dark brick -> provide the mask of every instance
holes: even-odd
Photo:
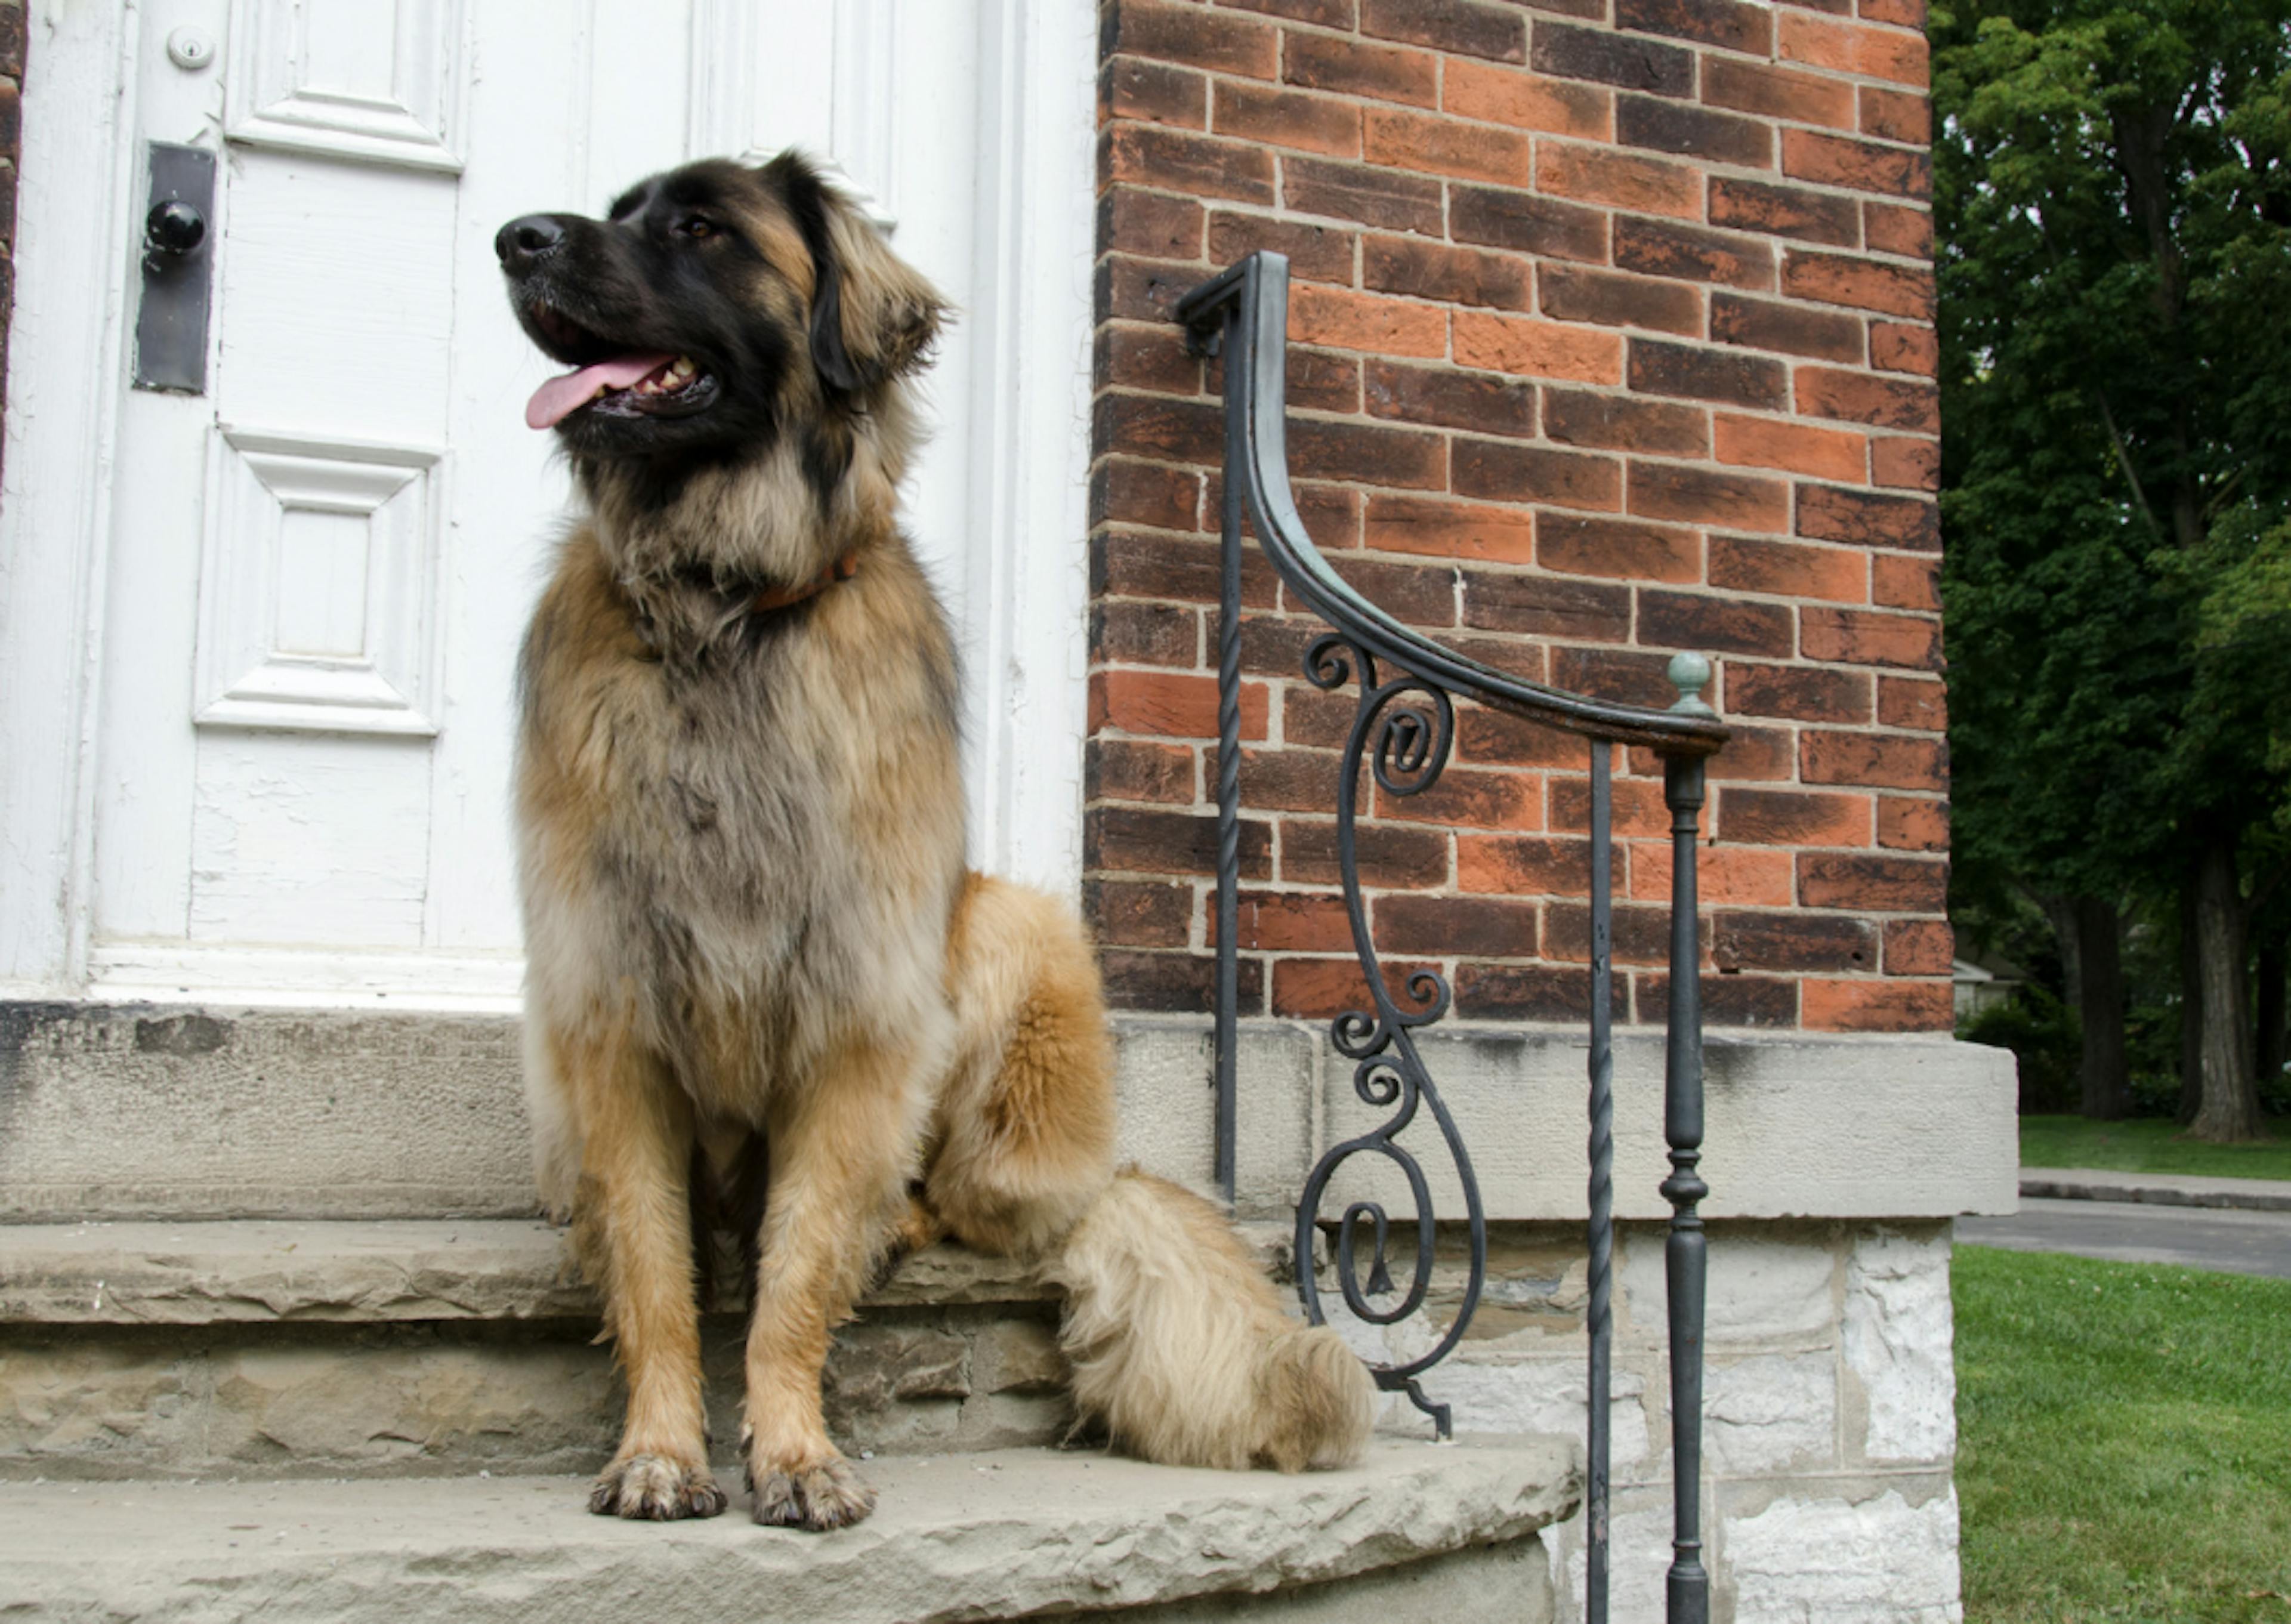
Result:
[[[1795,626],[1791,609],[1786,606],[1651,589],[1639,590],[1636,641],[1643,646],[1786,657],[1793,651]]]
[[[25,68],[26,25],[24,6],[20,4],[0,4],[0,74],[20,80]]]
[[[1266,24],[1211,11],[1205,6],[1168,3],[1164,0],[1108,0],[1100,9],[1099,55],[1102,60],[1122,53],[1150,57],[1211,71],[1258,78],[1274,77],[1278,52],[1277,30]]]
[[[1457,759],[1487,766],[1583,768],[1586,749],[1581,739],[1522,718],[1467,704],[1459,704],[1457,711]]]
[[[1362,252],[1362,285],[1368,289],[1411,295],[1447,303],[1529,310],[1534,303],[1527,263],[1515,257],[1449,246],[1420,238],[1372,235],[1366,238]]]
[[[1620,470],[1613,459],[1496,441],[1459,438],[1454,444],[1451,488],[1459,494],[1515,502],[1544,502],[1564,507],[1612,511],[1620,505]]]
[[[1850,971],[1877,969],[1880,945],[1874,922],[1845,916],[1797,912],[1720,912],[1715,916],[1711,942],[1713,961],[1722,972],[1746,969],[1777,971]]]
[[[1933,274],[1929,269],[1853,256],[1792,250],[1785,254],[1782,285],[1785,293],[1797,298],[1820,301],[1899,316],[1931,318],[1934,299]]]
[[[1760,56],[1770,52],[1773,37],[1772,20],[1767,9],[1736,0],[1616,0],[1615,22],[1619,28],[1659,34]]]
[[[1422,889],[1445,885],[1449,875],[1449,837],[1441,832],[1363,822],[1355,828],[1357,867],[1362,884],[1371,887]],[[1284,820],[1282,832],[1281,877],[1285,884],[1338,883],[1342,878],[1334,822]]]
[[[1212,815],[1110,805],[1086,811],[1084,865],[1086,869],[1214,875],[1218,846],[1217,819]],[[1271,872],[1270,824],[1263,820],[1243,818],[1238,824],[1239,870],[1245,879],[1269,880]]]
[[[1218,0],[1225,6],[1338,29],[1349,29],[1355,25],[1355,0]]]
[[[1363,481],[1403,488],[1441,489],[1447,482],[1445,444],[1441,437],[1359,422],[1296,420],[1289,424],[1288,441],[1292,470],[1304,477]]]
[[[1842,81],[1764,64],[1706,56],[1702,67],[1701,99],[1707,103],[1763,117],[1850,129],[1855,126],[1853,88]]]
[[[1215,539],[1116,533],[1092,539],[1092,595],[1168,599],[1211,605],[1219,600],[1221,578],[1220,548]],[[1255,549],[1243,549],[1243,602],[1250,607],[1271,608],[1277,597],[1277,576]]]
[[[1475,629],[1593,641],[1624,642],[1630,637],[1630,599],[1628,589],[1575,579],[1533,575],[1466,570],[1463,575],[1463,624]]]
[[[1459,966],[1454,983],[1457,1014],[1465,1018],[1582,1023],[1588,1019],[1590,1006],[1590,978],[1583,969],[1531,965],[1496,965],[1467,961]],[[1619,1021],[1628,1018],[1625,982],[1619,976],[1613,983],[1612,1017]]]
[[[1198,518],[1201,485],[1197,474],[1158,464],[1108,459],[1093,470],[1090,491],[1089,522],[1094,526],[1113,522],[1138,524],[1170,529],[1193,529]]]
[[[1795,1028],[1798,1022],[1798,983],[1788,979],[1725,973],[1700,979],[1700,1006],[1705,1024],[1710,1027],[1759,1030]],[[1667,1018],[1668,978],[1663,972],[1644,972],[1634,977],[1637,1020],[1652,1025]]]
[[[1772,126],[1758,120],[1707,109],[1675,100],[1625,94],[1617,100],[1616,139],[1621,145],[1686,155],[1706,161],[1772,169],[1774,162],[1774,140]]]
[[[1291,275],[1300,279],[1348,285],[1353,282],[1357,233],[1342,229],[1220,210],[1210,217],[1209,227],[1209,259],[1215,264],[1224,266],[1260,249],[1280,252],[1290,260]]]
[[[1082,913],[1093,937],[1099,944],[1150,947],[1183,947],[1188,945],[1194,900],[1194,887],[1182,882],[1113,880],[1091,878],[1082,883]]]
[[[1467,0],[1363,0],[1360,26],[1363,34],[1445,52],[1515,62],[1524,59],[1525,22],[1515,11]]]
[[[1884,929],[1884,969],[1888,976],[1949,975],[1951,971],[1954,956],[1954,935],[1946,921],[1886,921]]]
[[[1802,906],[1882,912],[1940,912],[1946,909],[1947,863],[1925,859],[1836,853],[1804,853],[1797,859],[1799,896]]]
[[[1726,713],[1842,724],[1868,723],[1872,718],[1872,679],[1867,674],[1807,667],[1761,665],[1730,660],[1723,663],[1723,708]]]
[[[1458,240],[1539,255],[1603,262],[1607,255],[1607,218],[1598,211],[1521,191],[1459,185],[1450,188],[1449,219],[1451,233]]]
[[[1569,78],[1583,79],[1672,97],[1690,96],[1693,84],[1693,53],[1684,49],[1609,32],[1602,28],[1580,28],[1539,20],[1535,26],[1531,63],[1538,71]]]
[[[1713,293],[1710,314],[1710,336],[1714,341],[1748,348],[1838,361],[1859,362],[1865,352],[1862,322],[1841,312],[1814,310],[1772,301],[1754,300],[1726,293]]]
[[[1786,406],[1789,398],[1789,373],[1784,364],[1768,358],[1721,350],[1706,350],[1634,337],[1629,345],[1628,378],[1630,388],[1646,393],[1727,402],[1742,406],[1772,408]]]
[[[1756,533],[1778,534],[1787,529],[1789,489],[1781,481],[1695,467],[1632,461],[1628,475],[1628,511],[1636,516],[1686,524],[1708,525]]]
[[[1811,730],[1801,737],[1801,775],[1806,783],[1911,790],[1937,792],[1946,789],[1948,770],[1945,745],[1936,739],[1889,735]]]
[[[1097,321],[1131,320],[1164,324],[1170,322],[1178,300],[1203,277],[1199,264],[1170,264],[1112,253],[1100,261],[1094,274],[1093,299]]]
[[[1869,845],[1873,831],[1871,800],[1865,794],[1729,785],[1719,791],[1715,838],[1734,844],[1847,847],[1860,849]]]
[[[1468,956],[1481,958],[1528,958],[1537,955],[1539,942],[1538,910],[1533,904],[1489,897],[1390,895],[1376,898],[1371,910],[1375,940],[1382,952],[1424,956]]]
[[[1537,519],[1536,560],[1544,569],[1625,580],[1693,583],[1701,580],[1701,546],[1695,531],[1547,512]]]
[[[1353,104],[1304,91],[1282,89],[1232,81],[1220,81],[1216,89],[1213,121],[1217,134],[1342,157],[1359,157],[1362,144],[1362,111]]]
[[[1913,373],[1931,377],[1938,372],[1938,338],[1933,328],[1909,324],[1873,321],[1870,325],[1870,363],[1880,369]]]
[[[1674,284],[1637,278],[1580,268],[1543,264],[1537,270],[1541,313],[1560,320],[1589,322],[1605,326],[1635,326],[1691,335],[1702,331],[1702,302],[1698,291]]]
[[[1795,381],[1797,408],[1803,414],[1856,422],[1880,428],[1929,433],[1939,432],[1937,389],[1930,382],[1812,367],[1800,367]]]
[[[1100,252],[1125,253],[1167,260],[1197,260],[1202,256],[1204,208],[1191,199],[1166,197],[1126,187],[1111,189],[1099,200],[1097,210],[1097,238]]]
[[[1283,162],[1283,202],[1289,209],[1306,213],[1335,216],[1377,227],[1439,236],[1443,229],[1442,187],[1438,181],[1388,170],[1291,157]]]
[[[1919,147],[1929,146],[1932,135],[1931,105],[1925,96],[1915,92],[1862,86],[1860,92],[1860,125],[1862,133]]]
[[[1535,390],[1531,384],[1491,374],[1371,360],[1367,364],[1364,378],[1369,414],[1405,422],[1431,424],[1525,437],[1536,433]]]
[[[1213,401],[1178,401],[1140,395],[1102,395],[1093,405],[1093,444],[1105,452],[1204,463],[1221,462],[1223,447],[1222,411]]]
[[[1614,963],[1652,966],[1668,963],[1671,915],[1667,905],[1635,905],[1625,903],[1613,906],[1611,921],[1611,950]],[[1588,966],[1590,956],[1590,909],[1580,904],[1555,902],[1546,904],[1545,958]]]
[[[1633,650],[1562,647],[1552,651],[1552,681],[1555,686],[1594,697],[1659,707],[1668,706],[1677,696],[1666,674],[1669,655]]]
[[[1697,457],[1708,454],[1709,441],[1707,414],[1697,408],[1619,395],[1547,388],[1543,391],[1543,432],[1548,439],[1580,446],[1640,452],[1652,454]]]
[[[1881,494],[1868,490],[1801,484],[1798,488],[1796,531],[1797,535],[1825,540],[1938,552],[1941,547],[1937,506],[1925,498]]]
[[[1405,622],[1417,626],[1443,627],[1456,623],[1455,577],[1453,567],[1443,563],[1415,563],[1341,557],[1330,560],[1336,572],[1364,597]]]
[[[1799,188],[1729,177],[1714,177],[1709,185],[1708,213],[1712,224],[1822,242],[1849,247],[1860,245],[1860,213],[1854,200]]]
[[[1282,75],[1285,82],[1303,86],[1430,107],[1438,100],[1438,60],[1428,54],[1320,35],[1284,31]]]
[[[1195,751],[1190,746],[1149,741],[1099,738],[1088,741],[1085,760],[1085,800],[1112,800],[1189,805],[1195,800]]]
[[[1191,667],[1199,654],[1198,616],[1194,609],[1179,606],[1129,600],[1098,602],[1091,611],[1089,634],[1090,658],[1095,662]]]
[[[1123,122],[1110,126],[1101,137],[1101,182],[1131,182],[1167,189],[1260,205],[1274,202],[1274,155],[1266,148],[1217,140],[1158,125]]]
[[[1099,963],[1109,1004],[1118,1009],[1211,1013],[1216,1006],[1216,960],[1187,953],[1111,948],[1100,951]],[[1236,966],[1240,1011],[1245,1015],[1263,1010],[1263,961],[1244,956]]]
[[[1760,238],[1733,236],[1676,221],[1619,217],[1614,227],[1614,258],[1617,268],[1664,277],[1719,283],[1753,289],[1771,289],[1774,285],[1773,246]]]

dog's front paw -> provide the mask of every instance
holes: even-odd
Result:
[[[714,1516],[725,1509],[728,1498],[703,1467],[686,1464],[656,1454],[636,1454],[614,1460],[600,1475],[589,1497],[589,1509],[596,1515],[661,1521]]]
[[[746,1476],[753,1499],[752,1515],[757,1524],[824,1532],[852,1525],[864,1519],[875,1507],[876,1496],[846,1459],[838,1454],[809,1467],[760,1470],[752,1459]]]

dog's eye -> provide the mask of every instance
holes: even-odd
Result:
[[[688,218],[680,223],[678,229],[682,234],[695,240],[705,240],[719,234],[719,227],[712,221],[704,218],[696,216]]]

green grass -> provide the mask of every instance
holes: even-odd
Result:
[[[1962,1247],[1954,1271],[1965,1619],[1972,1624],[2291,1624],[2291,1282]]]
[[[2216,1146],[2187,1139],[2174,1122],[2153,1118],[2101,1123],[2074,1115],[2027,1115],[2020,1118],[2021,1165],[2047,1168],[2093,1168],[2142,1172],[2283,1179],[2291,1180],[2291,1117],[2270,1119],[2271,1142],[2244,1146]]]

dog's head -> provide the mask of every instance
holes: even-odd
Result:
[[[880,232],[800,155],[790,152],[756,168],[721,159],[696,162],[641,181],[616,199],[605,220],[560,213],[525,215],[502,226],[494,242],[518,320],[542,350],[575,371],[543,385],[527,408],[533,427],[553,428],[580,462],[736,457],[773,445],[790,423],[866,414],[888,389],[924,363],[946,308],[928,282],[889,251]]]

